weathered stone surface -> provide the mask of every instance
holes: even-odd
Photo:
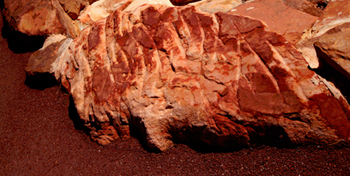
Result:
[[[312,27],[308,32],[304,34],[301,41],[297,45],[298,50],[301,52],[309,64],[311,68],[315,69],[319,67],[319,63],[318,59],[317,54],[314,47],[314,43],[318,41],[324,34],[323,41],[328,40],[329,42],[334,41],[345,44],[344,46],[335,44],[335,45],[331,47],[339,47],[343,48],[339,50],[344,50],[348,47],[346,38],[347,38],[347,27],[350,22],[350,3],[347,1],[337,0],[329,2],[321,17],[319,19]],[[335,37],[340,40],[333,40],[332,37]],[[340,39],[342,35],[344,35],[344,39]],[[328,43],[332,46],[333,44]],[[322,45],[325,46],[325,44]]]
[[[321,16],[323,11],[322,10],[322,9],[318,7],[318,3],[320,2],[311,2],[307,0],[283,0],[283,3],[292,8],[297,9],[301,11],[317,17]]]
[[[49,37],[48,37],[45,42],[42,48],[39,50],[33,53],[28,61],[28,62],[26,69],[25,68],[27,75],[33,75],[43,73],[50,73],[51,67],[52,69],[52,64],[57,58],[57,57],[61,55],[64,47],[68,47],[69,46],[65,44],[65,40],[69,40],[72,41],[72,39],[66,39],[66,36],[60,35],[53,35]],[[61,48],[61,50],[58,49]]]
[[[341,25],[345,23],[349,23],[350,21],[350,4],[348,1],[340,0],[332,0],[334,1],[330,1],[319,20],[314,24],[312,28],[313,32],[313,37],[316,37],[321,35],[325,33],[331,29],[337,26]]]
[[[92,24],[101,19],[105,18],[113,12],[118,10],[131,13],[141,6],[148,4],[160,5],[164,5],[170,7],[174,7],[173,3],[177,5],[184,5],[189,4],[187,5],[197,6],[201,10],[205,12],[211,13],[222,12],[226,12],[239,5],[242,4],[241,0],[230,0],[200,1],[196,2],[192,0],[193,1],[181,1],[175,2],[167,0],[99,0],[86,8],[75,22],[76,28],[79,32],[88,26],[92,25]]]
[[[78,16],[81,10],[84,9],[88,4],[89,6],[89,1],[87,0],[59,0],[59,2],[62,6],[62,7],[67,14],[71,17],[71,19],[75,20]]]
[[[195,7],[187,6],[179,8],[147,5],[143,6],[132,13],[116,11],[106,18],[100,20],[83,30],[80,35],[66,46],[62,45],[58,50],[62,51],[52,65],[51,71],[72,96],[80,118],[89,129],[92,139],[101,144],[106,144],[120,136],[130,136],[130,125],[143,134],[149,147],[164,151],[176,141],[202,140],[209,145],[231,147],[243,146],[268,139],[282,143],[294,144],[327,143],[350,137],[350,107],[340,92],[329,83],[311,71],[302,56],[283,36],[271,31],[260,21],[239,15],[228,13],[209,14],[199,11]],[[334,88],[330,92],[327,86]]]
[[[90,26],[97,21],[101,19],[105,18],[113,12],[117,10],[121,11],[130,12],[134,11],[137,8],[143,5],[148,4],[163,5],[171,7],[173,7],[173,6],[169,0],[100,0],[90,5],[83,11],[82,12],[79,17],[75,22],[75,26],[77,30],[79,32],[88,26]]]
[[[38,35],[45,36],[49,34],[64,34],[72,38],[76,37],[77,35],[71,20],[69,16],[66,14],[57,0],[5,0],[3,14],[8,22],[11,28],[16,31],[26,34],[30,36],[36,36]]]
[[[280,0],[256,0],[254,1],[250,1],[243,4],[235,8],[230,11],[231,14],[237,14],[254,18],[265,22],[268,27],[272,30],[284,36],[290,43],[296,44],[300,40],[304,30],[310,28],[316,22],[318,18],[287,6]]]
[[[350,22],[336,27],[329,31],[325,34],[320,37],[314,45],[318,48],[318,50],[322,52],[326,57],[324,57],[328,63],[338,70],[350,80]]]
[[[197,6],[199,9],[205,12],[212,13],[222,12],[225,13],[237,6],[242,4],[242,1],[240,0],[204,0],[202,1],[195,2],[193,3],[189,3],[189,5]]]

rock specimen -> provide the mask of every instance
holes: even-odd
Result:
[[[51,72],[71,94],[78,113],[85,126],[90,129],[91,138],[101,144],[107,144],[116,138],[130,135],[130,127],[137,129],[145,138],[149,147],[163,151],[173,145],[173,141],[184,141],[199,140],[216,147],[231,147],[244,146],[269,139],[278,143],[298,144],[321,143],[329,143],[350,137],[350,108],[343,96],[326,81],[309,69],[301,54],[282,36],[268,29],[261,21],[239,15],[228,13],[207,14],[192,6],[176,7],[169,7],[158,5],[146,5],[139,8],[131,13],[116,11],[104,19],[99,20],[91,26],[85,28],[75,40],[67,38],[60,41],[58,49],[54,49],[52,55],[56,58],[51,64]]]
[[[72,38],[76,37],[77,35],[71,20],[69,16],[65,13],[58,1],[59,0],[5,0],[3,14],[8,22],[10,27],[14,30],[30,36],[45,36],[51,34],[64,34]]]
[[[311,68],[315,69],[326,78],[334,83],[342,92],[346,96],[348,101],[350,101],[350,93],[349,89],[350,83],[350,43],[349,45],[350,37],[350,3],[347,1],[331,1],[327,6],[319,20],[314,25],[308,32],[304,34],[303,39],[297,44],[298,50],[300,50],[308,62]]]

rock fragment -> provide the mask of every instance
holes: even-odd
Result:
[[[64,34],[71,38],[76,38],[77,34],[70,18],[64,11],[58,1],[59,0],[23,0],[25,1],[17,0],[5,0],[3,14],[8,22],[11,29],[30,36],[46,36],[50,34]]]

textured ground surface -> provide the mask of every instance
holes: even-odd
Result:
[[[26,76],[24,70],[30,53],[22,54],[15,54],[8,49],[7,41],[0,37],[0,146],[0,175],[135,175],[263,175],[350,175],[350,144],[344,143],[332,146],[319,146],[301,147],[289,149],[281,149],[274,147],[258,146],[237,151],[218,153],[206,152],[205,148],[196,150],[184,145],[178,145],[160,154],[147,152],[136,139],[117,139],[112,144],[102,147],[91,141],[88,136],[81,131],[75,129],[69,111],[69,97],[60,91],[60,87],[53,87],[43,90],[31,89],[25,83]]]

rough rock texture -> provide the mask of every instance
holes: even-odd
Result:
[[[85,8],[88,4],[89,6],[89,1],[87,0],[59,0],[59,2],[62,6],[62,7],[67,14],[71,17],[71,19],[75,20],[78,16],[81,10]]]
[[[173,6],[169,0],[100,0],[90,5],[83,11],[81,13],[78,18],[74,23],[74,24],[76,28],[79,33],[85,28],[88,26],[90,26],[97,21],[101,19],[105,18],[111,14],[113,12],[117,10],[130,12],[143,5],[148,4],[152,4],[165,5],[170,7],[174,7]]]
[[[318,18],[287,6],[280,0],[256,0],[254,1],[250,1],[243,4],[231,10],[230,13],[237,14],[250,17],[261,20],[266,23],[267,26],[272,30],[282,35],[290,42],[294,44],[300,40],[304,30],[309,28],[316,22]]]
[[[318,48],[319,51],[323,53],[326,57],[324,57],[328,63],[338,70],[350,80],[350,22],[336,27],[326,33],[326,34],[322,35],[314,45]]]
[[[301,46],[301,52],[306,49],[315,47],[315,50],[309,50],[313,54],[310,60],[318,67],[313,66],[313,68],[317,68],[317,70],[321,70],[322,74],[326,78],[334,83],[342,92],[344,96],[346,96],[348,101],[350,101],[350,93],[349,89],[350,83],[350,20],[350,3],[346,1],[331,1],[324,11],[324,13],[310,31],[305,35],[306,37]]]
[[[71,20],[69,16],[66,14],[57,0],[4,0],[4,7],[3,14],[8,22],[10,27],[15,31],[21,32],[30,36],[45,36],[49,34],[64,34],[72,38],[76,37],[77,35]]]
[[[329,30],[337,26],[341,25],[345,23],[349,23],[350,21],[350,16],[349,18],[350,12],[350,4],[348,1],[340,0],[332,0],[334,1],[330,1],[319,20],[313,25],[312,30],[313,37],[316,37],[321,35],[325,33]]]
[[[30,56],[33,58],[30,58],[26,68],[25,70],[26,70],[27,75],[33,75],[45,73],[49,73],[55,60],[62,52],[59,48],[63,48],[65,39],[68,40],[73,40],[71,39],[66,39],[66,37],[62,35],[53,35],[49,37],[48,37],[45,42],[43,47],[39,50],[35,52]],[[56,53],[56,56],[52,55]]]
[[[222,12],[225,13],[234,8],[242,4],[242,1],[240,0],[204,0],[202,1],[201,1],[193,3],[189,3],[189,5],[197,6],[199,9],[205,12],[212,13]]]
[[[319,67],[319,63],[317,54],[314,47],[314,43],[320,40],[321,36],[323,36],[322,43],[321,41],[323,47],[330,48],[328,47],[335,48],[331,50],[337,50],[345,52],[343,57],[346,57],[346,51],[349,46],[348,43],[348,36],[347,29],[350,23],[350,3],[347,1],[337,0],[329,2],[322,15],[319,19],[303,36],[301,41],[297,45],[298,50],[301,52],[309,64],[311,68],[315,69]],[[335,41],[337,43],[329,43]],[[325,45],[333,45],[326,47]],[[342,55],[339,51],[338,54]],[[340,49],[334,49],[338,47]],[[322,48],[319,44],[318,46]],[[335,37],[333,40],[332,37]],[[340,37],[343,36],[344,38]],[[347,59],[343,60],[346,61]]]
[[[293,144],[328,143],[350,137],[350,107],[337,89],[327,89],[333,86],[307,68],[307,63],[293,45],[278,34],[269,30],[262,22],[250,18],[228,13],[209,14],[199,11],[194,7],[177,8],[161,6],[143,6],[132,13],[116,11],[105,19],[98,20],[94,25],[83,30],[79,37],[73,40],[65,39],[61,47],[54,54],[56,59],[52,66],[51,71],[72,96],[80,118],[90,130],[91,138],[101,144],[106,144],[116,138],[130,135],[130,126],[143,134],[149,147],[164,151],[176,141],[200,140],[210,145],[222,147],[233,147],[249,145],[251,143],[272,140],[278,143]]]
[[[318,2],[311,2],[307,0],[283,0],[283,3],[295,9],[297,9],[301,11],[317,17],[321,16],[323,11],[322,10],[322,9],[318,7]]]
[[[101,19],[105,18],[113,12],[117,10],[132,13],[139,7],[146,4],[163,5],[170,7],[174,7],[173,3],[176,5],[183,5],[188,4],[193,6],[197,6],[201,10],[209,13],[224,12],[224,13],[241,4],[242,4],[241,0],[218,0],[212,1],[208,0],[195,2],[193,1],[182,1],[177,3],[172,1],[166,0],[99,0],[86,8],[75,22],[75,26],[79,32],[88,26],[92,25],[92,24]]]

